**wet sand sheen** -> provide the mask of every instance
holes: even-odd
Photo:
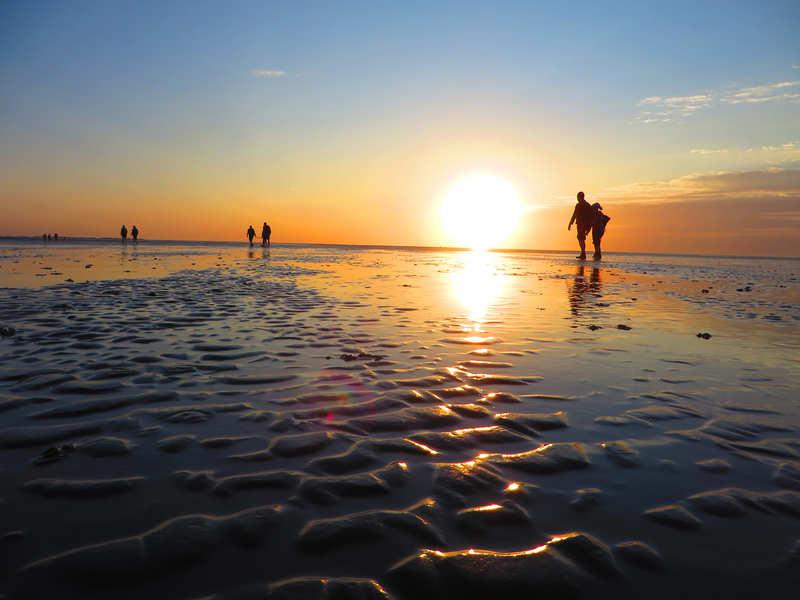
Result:
[[[667,598],[679,595],[689,580],[698,594],[787,593],[798,585],[796,546],[800,537],[800,409],[794,400],[800,385],[795,358],[800,320],[792,262],[755,283],[749,264],[719,266],[713,295],[701,291],[714,283],[687,284],[703,265],[638,257],[583,267],[559,255],[486,255],[494,271],[478,298],[457,295],[471,263],[456,253],[275,246],[268,254],[224,247],[186,252],[148,247],[152,259],[164,251],[175,268],[147,279],[118,276],[42,288],[1,288],[2,324],[15,330],[0,341],[0,495],[6,509],[0,516],[4,592],[14,597],[139,598],[143,596],[319,598],[480,598],[522,594],[554,597]],[[127,270],[116,247],[75,250],[85,263]],[[742,305],[747,286],[771,290]],[[54,257],[54,271],[64,272],[63,257]]]

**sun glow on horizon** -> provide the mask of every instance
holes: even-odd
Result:
[[[455,183],[446,194],[441,206],[441,213],[444,229],[450,239],[460,246],[475,249],[488,249],[502,243],[514,230],[523,211],[518,194],[510,182],[490,174],[475,174],[464,178]]]

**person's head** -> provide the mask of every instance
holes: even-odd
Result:
[[[583,191],[579,191],[577,194],[577,198],[578,202],[582,202],[585,200],[585,196]]]
[[[602,211],[602,207],[599,203],[595,202],[597,203],[592,204],[592,206],[594,209]]]

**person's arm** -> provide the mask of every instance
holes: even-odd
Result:
[[[573,212],[572,216],[569,222],[568,228],[568,232],[570,230],[573,223],[575,222],[577,214],[577,207],[576,207]]]

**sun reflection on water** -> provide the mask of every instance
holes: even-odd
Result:
[[[452,273],[453,290],[457,298],[469,310],[468,317],[472,322],[473,330],[480,331],[481,324],[487,320],[487,315],[490,305],[498,296],[503,285],[505,276],[497,268],[498,258],[490,252],[477,250],[465,254],[461,269]],[[475,337],[475,343],[480,343],[479,339]]]

